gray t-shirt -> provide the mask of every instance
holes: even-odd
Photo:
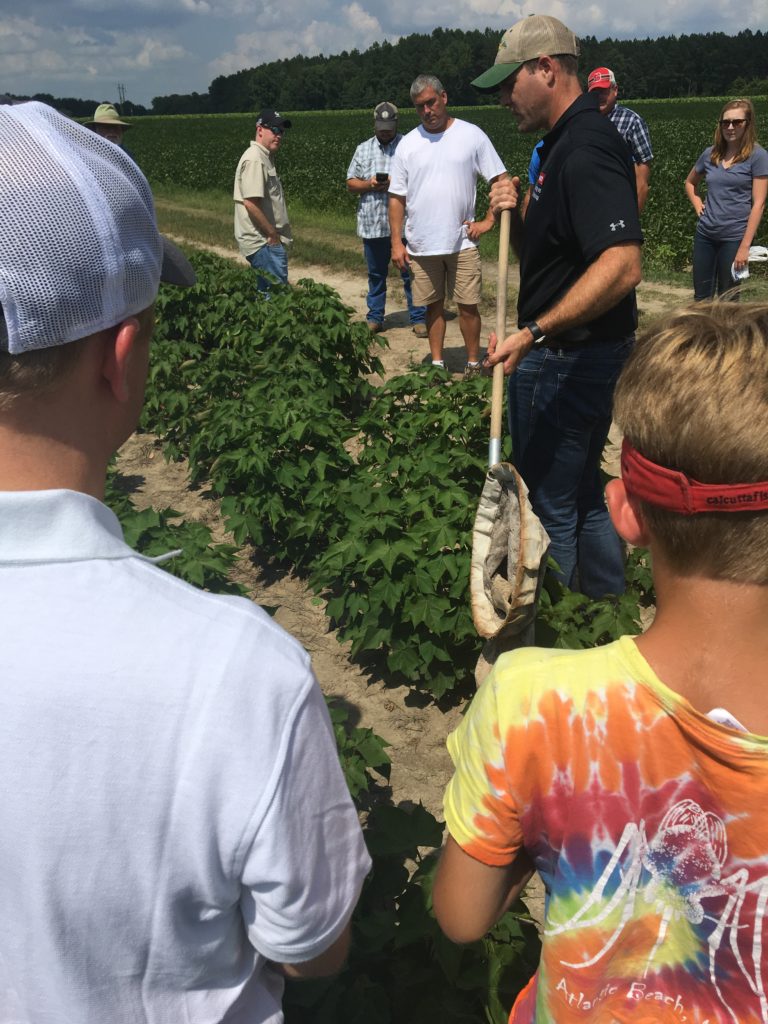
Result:
[[[705,178],[707,187],[704,211],[698,221],[698,230],[708,238],[719,241],[740,241],[744,234],[752,205],[752,178],[768,176],[768,152],[757,144],[748,158],[725,168],[711,163],[712,146],[706,148],[697,160],[694,170]]]

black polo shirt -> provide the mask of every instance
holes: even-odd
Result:
[[[624,241],[643,242],[639,219],[634,169],[628,147],[610,120],[599,113],[597,97],[584,93],[570,106],[544,138],[540,172],[533,189],[523,226],[518,307],[518,325],[533,321],[549,310],[603,251]],[[570,344],[619,339],[632,333],[638,324],[634,289],[614,307],[590,323],[557,335],[557,340]]]

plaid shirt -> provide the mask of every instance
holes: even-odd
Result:
[[[402,134],[397,134],[393,140],[385,145],[381,144],[375,136],[358,145],[348,169],[346,178],[370,179],[378,172],[389,173],[393,156],[399,143],[403,138]],[[388,237],[390,233],[388,217],[388,192],[360,193],[357,217],[357,235],[362,238],[375,238]]]
[[[646,123],[642,117],[630,109],[616,104],[608,116],[619,132],[625,139],[629,145],[634,163],[639,164],[649,163],[653,159],[653,155],[648,128]]]

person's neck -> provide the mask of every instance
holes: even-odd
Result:
[[[103,460],[88,453],[84,447],[67,438],[58,438],[11,428],[0,422],[0,491],[26,491],[56,489],[68,489],[83,492],[103,501],[105,488],[106,464]]]
[[[768,654],[768,586],[736,583],[697,576],[681,578],[654,565],[657,602],[656,617],[646,633],[636,639],[638,648],[664,684],[684,697],[700,712],[705,713],[717,706],[724,706],[751,731],[768,735],[768,714],[761,683]]]
[[[550,131],[563,115],[582,94],[581,86],[575,76],[570,76],[560,80],[557,87],[553,90],[547,122],[547,127]]]
[[[439,134],[444,132],[449,129],[454,122],[455,118],[451,115],[442,126],[442,127],[434,129],[430,129],[425,125],[425,130],[430,134]]]

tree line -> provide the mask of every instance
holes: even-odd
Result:
[[[441,79],[453,104],[474,105],[497,102],[496,97],[479,94],[469,83],[494,61],[501,35],[498,29],[466,31],[440,28],[429,34],[412,34],[394,43],[375,43],[363,53],[355,50],[330,57],[297,57],[275,61],[215,79],[209,86],[206,106],[192,110],[187,97],[156,97],[153,101],[154,113],[209,112],[246,112],[268,107],[280,110],[312,110],[372,107],[385,97],[400,106],[410,106],[409,86],[418,73],[434,73]],[[606,65],[615,71],[623,96],[635,98],[706,96],[745,92],[768,93],[767,33],[744,30],[734,36],[712,33],[633,40],[598,39],[592,35],[580,39],[581,53],[579,64],[584,76],[595,66]]]
[[[496,102],[496,97],[479,94],[468,83],[493,62],[501,35],[499,29],[465,30],[437,28],[431,34],[417,33],[401,38],[397,43],[375,43],[365,51],[354,50],[333,56],[295,57],[274,61],[214,79],[206,93],[176,94],[153,97],[151,110],[126,101],[120,110],[124,115],[252,112],[266,107],[281,110],[365,109],[385,98],[403,107],[410,106],[409,86],[418,73],[435,73],[443,82],[453,105],[479,105]],[[720,32],[628,40],[580,38],[582,78],[595,66],[606,65],[615,71],[622,96],[636,99],[731,95],[762,95],[768,93],[768,32],[744,30],[732,36]],[[100,100],[58,99],[43,93],[34,96],[76,117],[89,117]]]

